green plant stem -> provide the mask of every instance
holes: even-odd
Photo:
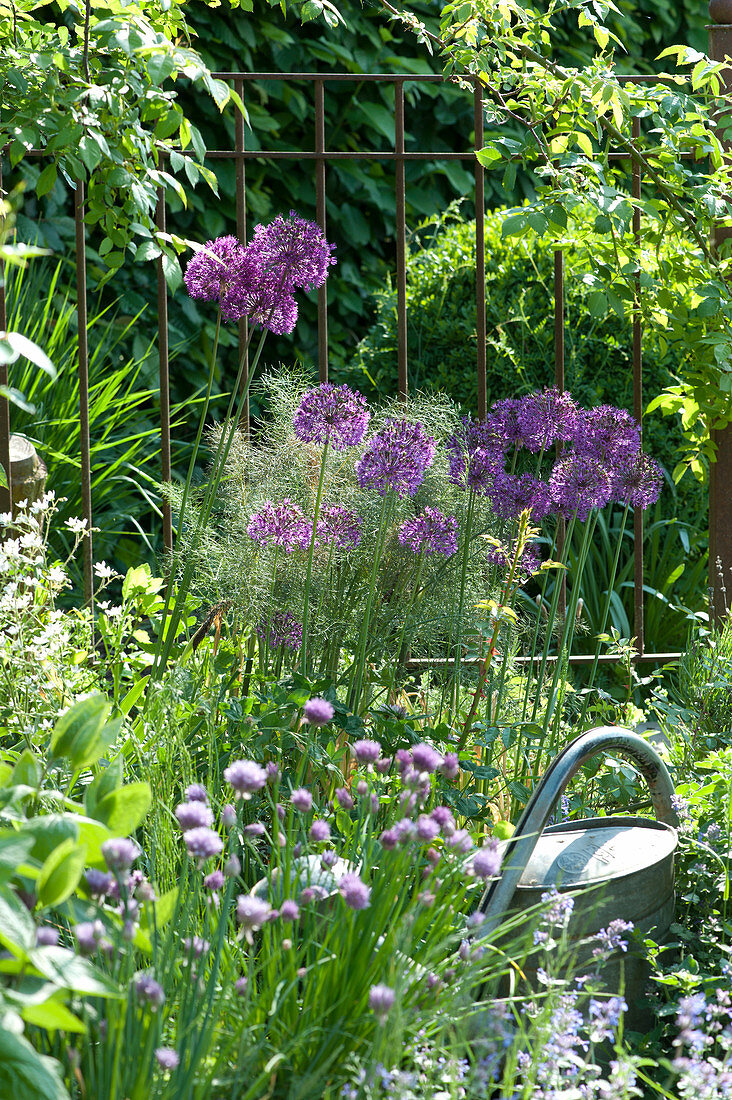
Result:
[[[540,595],[540,602],[537,608],[536,620],[533,632],[526,682],[522,707],[521,722],[525,721],[531,688],[532,678],[531,673],[533,669],[544,601],[544,595],[548,581],[549,570],[545,570],[544,575],[544,581]],[[558,527],[555,528],[549,555],[549,561],[553,560],[556,549]]]
[[[310,591],[314,550],[317,537],[317,528],[324,482],[329,442],[327,438],[324,444],[320,467],[318,485],[313,518],[313,524],[308,554],[303,611],[301,657],[301,671],[303,676],[307,676],[308,615],[309,617]]]
[[[371,568],[367,603],[360,629],[354,668],[355,680],[352,678],[351,697],[351,708],[357,713],[359,707],[363,682],[364,666],[366,658],[367,643],[377,575],[385,540],[385,529],[388,509],[391,502],[391,490],[387,490],[384,495],[380,514],[378,539]]]
[[[557,612],[561,588],[561,569],[557,576],[552,594],[552,598],[550,606],[539,672],[536,681],[536,693],[532,710],[531,721],[535,722],[540,702],[541,688],[544,678],[551,643],[552,631]],[[576,512],[572,517],[568,528],[566,532],[560,561],[560,565],[565,569],[576,519]]]
[[[455,645],[454,676],[453,692],[455,703],[455,714],[457,714],[459,706],[461,673],[462,621],[464,607],[465,591],[475,505],[475,492],[471,487],[469,491],[463,552],[463,559],[461,568],[460,589],[457,620],[457,633]]]

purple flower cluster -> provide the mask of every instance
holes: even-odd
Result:
[[[458,431],[449,438],[446,445],[448,453],[450,481],[461,488],[474,491],[478,495],[486,495],[490,490],[496,475],[503,466],[503,453],[499,439],[496,435],[493,426],[486,421],[475,420],[471,417],[464,417]]]
[[[516,564],[517,578],[525,581],[539,571],[542,559],[539,550],[529,543],[524,546],[521,556]],[[490,564],[497,566],[505,571],[509,569],[516,555],[516,543],[507,546],[496,547],[488,552],[487,558]]]
[[[237,321],[246,316],[277,334],[291,333],[297,320],[297,305],[293,292],[297,288],[309,289],[323,285],[330,265],[335,262],[332,253],[334,246],[327,242],[320,228],[291,212],[288,218],[279,216],[268,226],[258,225],[249,246],[243,246],[234,236],[225,236],[209,242],[190,260],[183,279],[190,297],[205,301],[218,301],[224,321]]]
[[[335,712],[333,705],[327,700],[319,697],[313,697],[307,701],[303,709],[303,716],[305,721],[311,725],[318,727],[325,725],[333,719]]]
[[[371,417],[364,397],[346,385],[334,385],[325,383],[305,393],[293,420],[294,431],[297,438],[306,443],[329,443],[338,450],[343,450],[350,446],[358,445],[364,437]]]
[[[457,519],[453,516],[446,517],[436,509],[425,507],[423,514],[407,519],[401,526],[398,533],[399,542],[404,546],[408,546],[416,553],[441,553],[447,558],[457,552]]]
[[[280,646],[294,651],[299,649],[302,643],[302,625],[287,611],[274,612],[266,622],[261,622],[257,628],[258,635],[263,642],[268,642],[270,649],[277,650]]]
[[[361,543],[363,519],[349,510],[337,505],[325,504],[321,506],[317,527],[316,545],[333,545],[343,550],[353,549]]]
[[[434,460],[436,445],[434,439],[428,436],[420,423],[392,419],[387,421],[384,428],[374,436],[355,467],[360,488],[371,488],[384,497],[390,488],[400,497],[413,496],[423,481],[427,469]]]
[[[286,497],[276,504],[268,500],[262,509],[252,515],[247,530],[248,535],[262,547],[272,546],[283,549],[287,554],[298,548],[307,549],[311,535],[311,526],[306,519],[300,507]]]

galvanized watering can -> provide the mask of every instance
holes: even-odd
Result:
[[[525,909],[540,902],[542,893],[552,888],[574,893],[574,909],[568,925],[570,939],[590,936],[616,919],[632,922],[641,935],[652,933],[656,943],[664,937],[674,917],[674,854],[677,844],[677,818],[672,801],[674,790],[667,768],[651,744],[638,735],[618,727],[598,727],[579,736],[556,757],[535,790],[505,850],[500,878],[490,885],[480,904],[487,918],[482,928],[487,932],[495,928],[508,910]],[[545,827],[555,805],[570,780],[586,762],[603,752],[611,752],[631,761],[643,776],[649,788],[657,820],[632,817],[593,818]],[[629,1005],[641,994],[647,971],[644,961],[631,955],[624,962],[624,990]],[[616,977],[605,971],[606,981],[610,986]]]

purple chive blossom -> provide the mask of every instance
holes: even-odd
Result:
[[[201,861],[205,860],[219,854],[223,848],[223,842],[218,833],[208,827],[197,827],[183,833],[183,838],[189,855]]]
[[[315,697],[308,700],[303,709],[303,717],[306,722],[317,727],[322,726],[332,721],[335,712],[332,704],[323,698]]]
[[[582,410],[579,409],[569,393],[553,387],[540,392],[536,392],[518,400],[515,416],[521,444],[533,453],[539,453],[556,441],[569,442],[574,440]]]
[[[308,290],[322,286],[327,278],[329,267],[337,262],[332,254],[336,246],[328,243],[321,228],[317,224],[299,217],[293,210],[287,218],[279,214],[268,226],[256,225],[250,246],[256,253],[260,265],[283,287],[288,289],[297,288]]]
[[[210,942],[198,936],[183,938],[183,946],[189,957],[194,959],[198,959],[210,949]]]
[[[491,840],[483,847],[478,850],[473,857],[472,862],[472,868],[473,874],[483,879],[487,879],[495,876],[499,873],[501,864],[502,857],[496,840]]]
[[[298,920],[300,915],[300,910],[298,905],[293,899],[286,899],[282,904],[280,908],[280,918],[284,921],[288,921],[293,922]]]
[[[457,753],[447,753],[438,769],[445,778],[452,780],[456,779],[460,773],[459,758]]]
[[[258,635],[263,642],[268,641],[270,649],[277,649],[281,647],[294,651],[300,648],[302,641],[302,625],[288,612],[281,611],[273,613],[269,619],[260,623],[257,628]]]
[[[200,783],[191,783],[185,790],[185,800],[188,802],[199,802],[208,803],[209,799],[206,789]]]
[[[390,488],[400,497],[413,496],[423,481],[427,468],[433,463],[436,447],[434,439],[427,435],[421,423],[390,419],[380,432],[375,435],[355,467],[359,484],[362,489],[371,488],[384,497]]]
[[[150,974],[139,974],[134,981],[134,988],[137,996],[141,1003],[149,1005],[153,1011],[157,1010],[165,1001],[165,994],[160,984]]]
[[[92,897],[101,897],[107,895],[112,891],[114,880],[111,874],[94,869],[91,869],[85,872],[85,879],[89,892]]]
[[[311,793],[306,788],[299,788],[292,791],[290,798],[291,803],[296,810],[303,813],[307,812],[312,808],[313,802]]]
[[[104,927],[101,921],[97,920],[93,922],[80,922],[74,926],[74,934],[76,938],[79,950],[82,955],[91,955],[99,948],[104,932]]]
[[[392,850],[397,847],[400,837],[394,828],[391,828],[383,831],[379,839],[383,848],[387,850]]]
[[[265,825],[260,822],[255,822],[245,826],[243,829],[243,835],[248,838],[264,837],[266,831]]]
[[[608,405],[600,405],[588,410],[581,410],[574,439],[575,451],[592,457],[603,463],[612,464],[624,454],[636,454],[640,448],[640,428],[638,423],[627,411]]]
[[[346,385],[335,385],[324,383],[305,393],[293,420],[295,436],[304,443],[329,443],[338,450],[357,445],[363,440],[370,420],[370,414],[364,397]]]
[[[439,835],[440,831],[440,825],[432,818],[424,814],[419,816],[416,826],[417,836],[420,841],[429,843]]]
[[[38,928],[36,931],[36,946],[55,946],[59,943],[60,935],[59,930],[53,927],[47,925]]]
[[[455,830],[455,820],[451,810],[445,806],[437,806],[432,811],[430,816],[438,823],[447,836]]]
[[[442,755],[430,745],[426,743],[420,743],[413,746],[412,751],[412,757],[415,769],[422,772],[434,773],[442,764],[444,759]]]
[[[452,483],[463,489],[473,490],[477,495],[486,495],[490,489],[496,474],[503,465],[503,455],[494,429],[491,423],[466,417],[462,421],[460,428],[449,438],[446,444],[449,464],[449,478]]]
[[[114,838],[104,842],[101,846],[101,851],[109,870],[117,873],[129,870],[134,862],[138,859],[141,853],[136,843],[126,838]]]
[[[371,987],[369,994],[369,1005],[376,1016],[380,1024],[384,1023],[395,1001],[395,992],[391,987],[380,983]]]
[[[270,904],[252,895],[240,895],[237,900],[236,917],[239,924],[247,931],[257,931],[269,920],[273,911]]]
[[[239,760],[231,763],[224,771],[224,778],[234,790],[238,796],[246,799],[250,798],[252,793],[262,789],[266,785],[267,775],[263,768],[255,762],[250,760]]]
[[[205,877],[204,882],[204,886],[207,890],[211,890],[213,891],[222,889],[225,883],[225,877],[223,873],[219,868]]]
[[[184,832],[197,827],[210,827],[213,823],[214,818],[211,809],[204,803],[199,801],[197,802],[186,802],[182,803],[176,808],[175,813],[176,817],[181,828]]]
[[[236,823],[237,817],[236,808],[231,803],[227,803],[222,807],[221,814],[221,822],[224,828],[228,830],[232,828]]]
[[[552,505],[551,488],[545,482],[529,473],[515,475],[502,471],[497,474],[489,494],[492,506],[497,515],[505,519],[516,519],[523,511],[530,510],[534,519],[542,519],[550,512]]]
[[[610,500],[612,492],[612,481],[607,469],[599,460],[587,455],[573,455],[558,461],[555,465],[550,478],[550,491],[557,513],[569,519],[575,512],[579,521],[585,521],[594,508],[602,508]]]
[[[273,546],[282,549],[288,554],[298,548],[303,549],[309,545],[310,537],[310,528],[300,507],[288,498],[284,498],[278,503],[266,502],[261,510],[253,514],[247,528],[247,532],[251,539],[263,547]]]
[[[173,1048],[167,1047],[158,1047],[154,1052],[157,1063],[164,1071],[173,1071],[178,1067],[180,1060],[178,1053]]]
[[[249,983],[247,976],[239,977],[234,984],[234,990],[238,996],[244,996],[247,991]]]
[[[345,810],[350,810],[354,808],[354,801],[350,791],[346,788],[337,788],[335,792],[335,796],[339,806]]]
[[[339,891],[345,902],[348,907],[354,910],[361,910],[369,907],[371,890],[355,873],[347,873],[340,879],[339,886]]]
[[[318,819],[313,822],[309,831],[310,840],[315,843],[324,842],[330,839],[330,827],[328,823],[322,819]]]
[[[325,504],[321,506],[317,527],[316,545],[333,545],[342,550],[352,550],[361,543],[363,521],[361,517],[350,511],[337,505]]]
[[[615,919],[609,923],[607,927],[599,931],[595,937],[599,946],[593,949],[593,956],[598,957],[614,951],[628,952],[628,940],[624,937],[629,933],[633,933],[634,927],[633,922],[627,922],[621,919]]]
[[[408,519],[402,524],[398,532],[399,542],[404,546],[408,546],[416,553],[441,553],[447,558],[457,552],[457,519],[453,516],[446,517],[438,510],[426,506],[422,514]]]
[[[363,739],[355,742],[352,747],[355,758],[359,764],[373,764],[380,757],[381,751],[381,747],[380,743],[374,740]]]
[[[465,829],[460,829],[446,836],[445,843],[445,847],[461,853],[466,853],[471,850],[473,843],[471,836]]]
[[[645,509],[656,501],[660,494],[663,480],[660,466],[656,461],[642,451],[634,454],[624,454],[614,466],[612,471],[613,495],[621,504],[629,503],[634,508]]]

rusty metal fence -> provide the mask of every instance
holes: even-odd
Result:
[[[314,137],[312,149],[278,149],[246,148],[245,117],[236,109],[233,148],[208,150],[206,159],[234,161],[236,174],[236,234],[244,242],[247,235],[246,164],[250,160],[312,162],[315,182],[316,220],[327,234],[328,190],[328,165],[340,160],[375,160],[394,164],[396,281],[398,333],[397,382],[399,395],[406,396],[409,385],[409,350],[407,344],[407,244],[405,164],[409,162],[463,161],[474,166],[476,276],[478,416],[485,416],[487,409],[486,368],[486,285],[484,169],[475,155],[484,145],[484,95],[476,78],[472,92],[474,129],[462,152],[416,150],[405,148],[405,84],[444,81],[439,75],[319,73],[262,73],[218,72],[215,76],[230,83],[246,105],[248,86],[260,81],[286,81],[310,89]],[[328,84],[347,81],[390,83],[394,91],[394,149],[365,151],[329,149],[327,143],[325,101]],[[80,180],[75,190],[76,266],[78,296],[81,453],[80,458],[84,517],[91,529],[93,522],[89,428],[88,358],[86,326],[85,186]],[[159,376],[161,420],[161,478],[164,483],[172,478],[169,380],[168,293],[161,257],[157,259]],[[634,520],[634,628],[639,660],[661,665],[679,654],[646,652],[644,639],[643,514],[636,509]],[[560,250],[554,253],[554,362],[556,386],[564,388],[565,349],[564,256]],[[635,306],[632,327],[633,414],[640,422],[643,405],[641,311]],[[328,282],[318,290],[318,369],[320,381],[328,380]],[[10,472],[9,441],[11,427],[8,400],[0,398],[0,464]],[[84,539],[85,598],[91,600],[93,561],[92,539]],[[164,189],[160,189],[155,217],[159,232],[168,230]],[[173,546],[173,523],[169,505],[164,506],[163,535],[166,550]],[[640,199],[643,180],[639,167],[631,166],[631,194]],[[0,330],[7,328],[3,292],[0,287]],[[641,234],[641,213],[635,205],[633,227],[636,236]],[[242,351],[246,341],[246,319],[239,322],[239,344]],[[7,367],[0,362],[0,385],[7,384]],[[619,160],[629,159],[620,151],[609,155]],[[653,77],[627,77],[636,81]],[[2,194],[2,170],[0,166],[0,190]],[[8,499],[10,490],[0,491]],[[593,659],[578,657],[579,662]]]

